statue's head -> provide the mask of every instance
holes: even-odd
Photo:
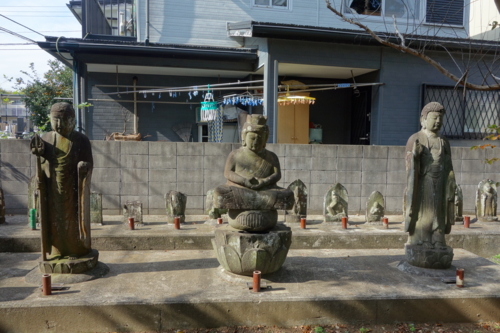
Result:
[[[445,112],[444,108],[440,103],[436,102],[430,102],[422,108],[421,116],[420,120],[421,120],[422,129],[426,129],[432,132],[437,133],[440,129],[443,123],[443,117]]]
[[[242,146],[256,152],[259,152],[265,148],[266,144],[269,134],[269,129],[266,123],[267,119],[265,116],[259,115],[249,115],[243,127],[241,136],[242,142]]]
[[[73,130],[75,126],[76,122],[75,116],[75,112],[71,104],[63,102],[57,103],[52,106],[50,112],[50,120],[52,129],[61,135],[67,137]]]
[[[493,191],[493,187],[492,187],[490,182],[488,181],[484,183],[483,187],[483,191],[488,193],[492,193]]]

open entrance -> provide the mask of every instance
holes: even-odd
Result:
[[[305,65],[297,64],[279,63],[279,84],[283,85],[287,82],[300,82],[305,86],[298,91],[290,89],[290,94],[304,94],[315,99],[314,104],[278,105],[278,143],[296,143],[343,144],[366,145],[370,144],[370,124],[372,93],[372,86],[378,85],[378,70],[374,69]]]

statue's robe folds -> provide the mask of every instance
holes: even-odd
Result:
[[[254,210],[287,210],[292,208],[294,204],[294,196],[293,191],[276,186],[276,182],[281,178],[279,160],[275,154],[266,150],[262,157],[254,153],[251,159],[246,159],[243,167],[238,161],[245,159],[242,149],[247,148],[240,148],[230,153],[226,165],[226,172],[234,172],[236,177],[249,178],[253,177],[260,178],[273,177],[274,184],[255,190],[247,188],[228,179],[226,184],[219,186],[214,189],[214,207],[221,209]],[[228,167],[228,165],[232,165],[232,161],[236,161],[234,167]]]
[[[86,136],[74,130],[66,141],[54,132],[43,134],[44,152],[41,158],[41,167],[42,171],[39,176],[43,186],[44,198],[40,198],[42,207],[42,241],[47,252],[53,255],[66,256],[70,255],[79,257],[88,254],[91,250],[90,227],[90,184],[93,165],[93,161],[90,141]],[[78,172],[78,165],[82,162],[86,162],[88,172]]]
[[[450,232],[455,219],[454,212],[454,200],[456,183],[451,158],[451,149],[447,139],[438,135],[430,139],[422,129],[410,137],[406,146],[406,156],[407,186],[405,194],[405,231],[409,233],[408,244],[418,244],[429,243],[433,245],[437,242],[445,245],[444,235]],[[414,154],[413,147],[417,139],[423,149],[419,154]]]

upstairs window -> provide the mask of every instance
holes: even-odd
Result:
[[[459,26],[463,26],[464,16],[464,0],[427,0],[426,11],[426,23],[437,24],[442,24]]]
[[[288,9],[289,3],[290,0],[253,0],[255,8],[256,7],[274,8],[279,9]]]
[[[378,17],[385,17],[392,18],[393,16],[397,18],[403,18],[418,19],[419,16],[420,0],[343,0],[343,11],[345,14],[364,15]]]

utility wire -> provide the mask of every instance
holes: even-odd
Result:
[[[10,45],[8,46],[15,45],[32,45],[37,43],[30,42],[28,43],[0,43],[0,46],[5,46]]]
[[[16,33],[5,28],[1,27],[0,26],[0,31],[3,31],[8,33],[19,38],[26,40],[33,43],[37,43],[35,41],[29,38]]]
[[[44,35],[28,27],[21,24],[16,21],[9,18],[4,15],[0,14],[0,16],[1,16],[21,26],[25,28],[42,36],[42,37],[46,37]]]

